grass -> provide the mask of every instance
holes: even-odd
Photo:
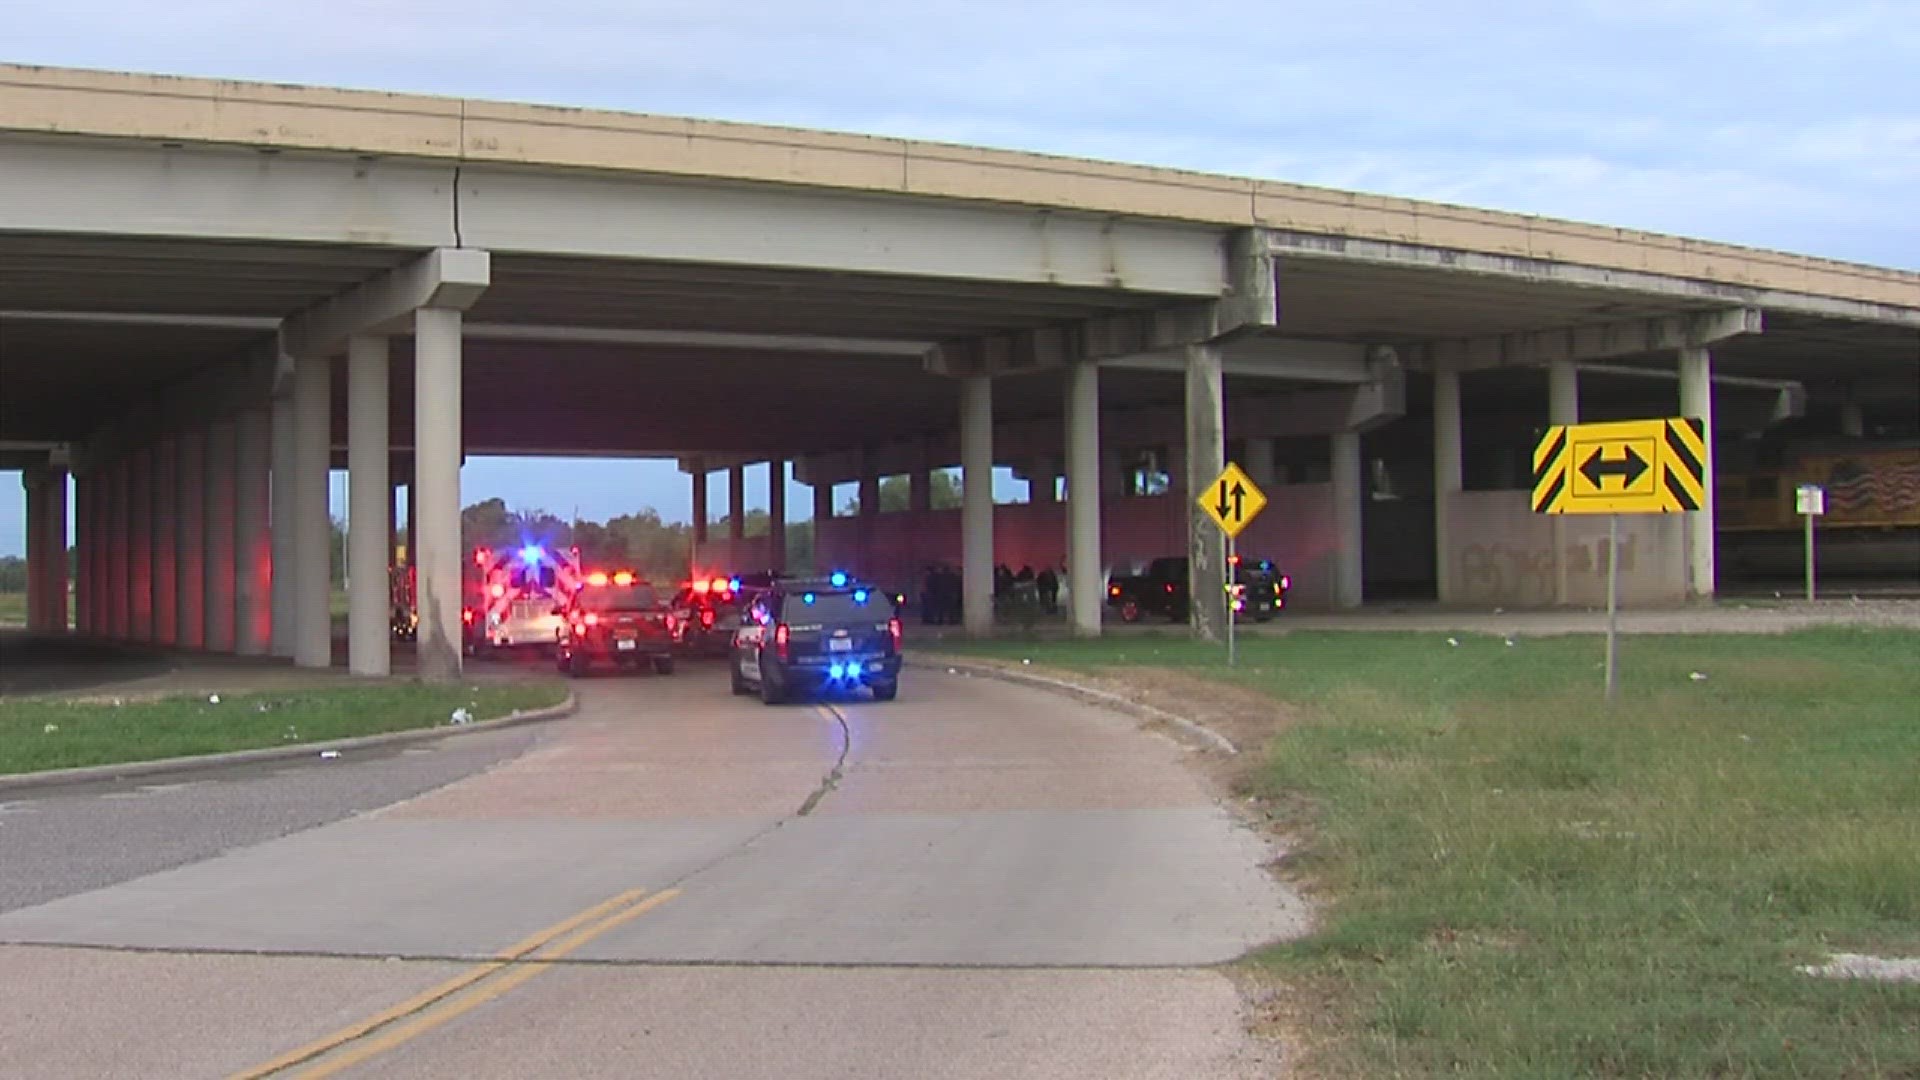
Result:
[[[1459,634],[1303,633],[1244,641],[1239,669],[1228,674],[1221,650],[1174,638],[1058,644],[1004,643],[954,647],[1070,668],[1111,669],[1143,665],[1212,672],[1293,706],[1248,784],[1302,841],[1288,864],[1323,897],[1323,923],[1311,937],[1258,954],[1254,966],[1324,1005],[1335,1029],[1322,1064],[1330,1075],[1528,1077],[1920,1077],[1920,986],[1811,979],[1792,970],[1834,951],[1920,956],[1920,633],[1828,627],[1783,635],[1631,636],[1621,639],[1621,702],[1610,711],[1600,698],[1602,643],[1595,637],[1517,639]]]
[[[0,626],[24,626],[27,620],[27,595],[23,592],[0,592]]]
[[[446,725],[453,710],[465,707],[476,722],[558,703],[566,698],[566,687],[556,680],[477,686],[406,684],[222,695],[217,705],[199,694],[115,705],[34,700],[0,702],[0,775],[223,752]]]

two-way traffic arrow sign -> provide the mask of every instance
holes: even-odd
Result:
[[[1632,489],[1651,466],[1630,444],[1624,447],[1623,457],[1606,461],[1604,447],[1595,447],[1580,467],[1580,471],[1596,490],[1605,490],[1604,478],[1615,474],[1623,478],[1622,491]]]
[[[1229,538],[1236,537],[1267,504],[1266,496],[1237,465],[1229,462],[1210,487],[1200,494],[1197,502],[1200,507]]]

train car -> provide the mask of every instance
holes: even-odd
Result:
[[[1715,510],[1720,562],[1730,573],[1761,577],[1799,573],[1804,563],[1804,521],[1796,507],[1796,489],[1803,484],[1819,485],[1825,492],[1825,513],[1816,520],[1818,565],[1821,574],[1920,583],[1920,439],[1798,439],[1717,446]]]

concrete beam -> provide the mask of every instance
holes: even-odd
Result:
[[[286,319],[281,328],[281,348],[292,357],[330,357],[345,350],[350,336],[403,333],[411,329],[414,311],[424,308],[464,311],[477,300],[491,282],[490,253],[482,249],[443,247]]]
[[[1228,343],[1222,347],[1222,370],[1226,376],[1347,384],[1361,384],[1372,378],[1365,346],[1351,343],[1251,335]],[[1185,352],[1168,350],[1140,355],[1109,358],[1097,361],[1102,368],[1162,371],[1175,374],[1185,371]]]
[[[1762,333],[1763,317],[1760,309],[1743,307],[1688,314],[1567,328],[1431,342],[1409,353],[1412,366],[1429,371],[1444,363],[1461,372],[1573,362],[1670,351],[1681,348],[1702,347],[1740,335]]]
[[[1278,312],[1273,259],[1260,229],[1245,229],[1226,234],[1217,247],[1223,283],[1217,297],[1105,314],[1070,325],[1045,327],[941,343],[926,356],[925,367],[931,373],[952,376],[1009,374],[1061,367],[1073,363],[1180,350],[1199,344],[1224,345],[1276,325]]]
[[[1920,326],[1920,305],[1900,306],[1684,278],[1632,270],[1610,269],[1559,261],[1348,236],[1265,229],[1271,253],[1290,258],[1315,259],[1434,270],[1688,300],[1893,325]]]

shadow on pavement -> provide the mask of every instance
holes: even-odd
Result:
[[[0,631],[0,696],[83,690],[164,674],[174,669],[174,660],[162,653],[112,643],[32,636],[23,631]]]

